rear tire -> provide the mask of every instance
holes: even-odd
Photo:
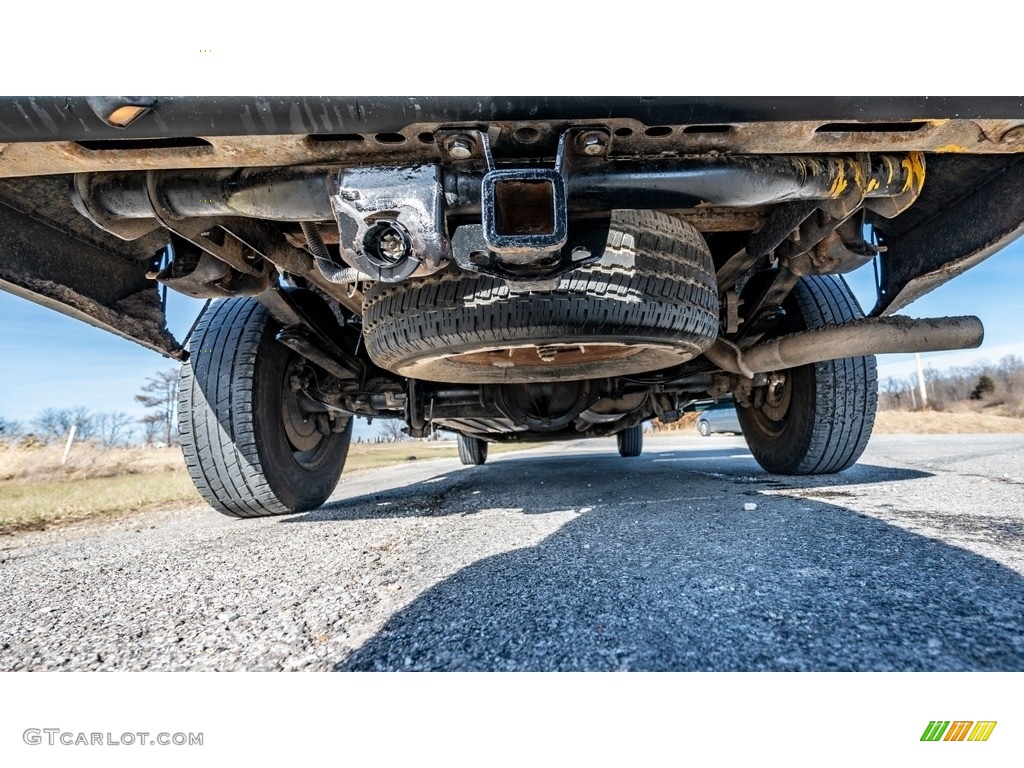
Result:
[[[204,313],[191,339],[189,360],[182,366],[179,396],[179,431],[187,469],[201,495],[214,509],[234,517],[257,517],[309,510],[320,506],[333,492],[345,463],[354,422],[350,417],[341,432],[321,435],[312,416],[305,419],[289,386],[290,374],[301,359],[274,339],[278,327],[263,307],[248,297],[214,302]]]
[[[697,423],[698,432],[703,436],[708,438],[711,434],[711,430],[709,425],[707,421],[702,420]]]
[[[737,406],[737,412],[744,436],[753,456],[764,469],[773,473],[791,475],[831,474],[849,468],[863,453],[872,430],[877,402],[877,378],[875,356],[863,356],[808,364],[786,371],[786,381],[774,398],[767,398],[760,408]],[[855,297],[840,276],[812,276],[802,278],[784,304],[787,314],[782,333],[845,323],[863,316]]]
[[[474,465],[482,465],[486,462],[488,450],[488,446],[487,442],[481,439],[462,435],[458,435],[458,442],[459,456],[462,464],[469,466]]]
[[[626,429],[617,434],[617,443],[620,456],[625,457],[636,457],[641,455],[643,444],[643,428],[640,424]]]

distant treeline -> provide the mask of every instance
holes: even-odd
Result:
[[[177,441],[177,427],[176,410],[178,395],[178,369],[169,369],[148,378],[134,399],[148,410],[140,419],[122,411],[92,411],[85,407],[61,408],[47,408],[31,420],[19,421],[0,416],[0,445],[20,445],[25,447],[57,443],[66,440],[72,428],[75,427],[75,440],[93,442],[103,448],[120,447],[135,443],[171,445]]]
[[[59,443],[67,439],[72,426],[76,428],[75,441],[93,441],[105,448],[124,446],[140,440],[136,426],[139,420],[124,412],[95,412],[83,407],[59,409],[46,409],[29,422],[23,422],[0,417],[0,442],[26,445]]]
[[[1010,354],[995,363],[984,361],[970,366],[953,367],[940,371],[932,367],[924,368],[924,375],[928,408],[941,411],[957,404],[980,407],[1002,406],[1007,415],[1024,418],[1024,359]],[[905,378],[889,377],[879,382],[879,407],[884,409],[914,410],[923,408],[917,373]]]

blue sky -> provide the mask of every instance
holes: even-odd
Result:
[[[981,348],[921,354],[924,367],[931,365],[937,369],[967,365],[984,360],[995,362],[1005,355],[1012,354],[1024,357],[1024,335],[1021,331],[1020,318],[1024,310],[1024,238],[1015,242],[980,264],[902,309],[900,314],[916,317],[978,315],[985,327],[985,338]],[[845,277],[862,305],[869,309],[875,302],[874,275],[870,264]],[[880,381],[890,376],[905,377],[917,373],[913,355],[880,355],[878,359]]]
[[[0,415],[26,421],[43,409],[83,406],[100,411],[122,410],[137,416],[145,412],[133,399],[147,377],[176,363],[140,346],[7,293],[0,291]],[[976,313],[986,325],[986,339],[981,349],[923,355],[924,363],[940,368],[988,359],[994,362],[1007,353],[1024,356],[1024,340],[1019,319],[1024,309],[1024,239],[1021,240],[906,308],[902,313],[918,317]],[[186,333],[202,303],[169,292],[170,329],[180,338]],[[879,357],[879,376],[909,376],[914,370],[913,355],[888,355]],[[873,272],[869,265],[847,277],[864,306],[873,305]],[[369,430],[360,430],[364,435],[376,432],[376,424]]]
[[[133,400],[147,377],[160,370],[177,367],[177,363],[139,345],[0,290],[0,392],[4,393],[0,406],[0,415],[18,419],[28,419],[47,407],[59,408],[81,406],[100,411],[124,411],[141,416],[146,410]],[[203,302],[175,294],[169,297],[170,328],[179,339],[185,335]]]

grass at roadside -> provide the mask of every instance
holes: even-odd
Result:
[[[982,411],[957,412],[953,411],[886,411],[877,412],[874,434],[967,434],[990,433],[1024,433],[1024,419]]]
[[[0,533],[79,521],[96,516],[141,510],[150,507],[201,502],[200,497],[186,472],[179,470],[98,478],[58,481],[10,482],[0,483]]]
[[[0,534],[48,527],[97,517],[147,509],[199,503],[201,499],[185,469],[179,449],[119,449],[101,451],[89,446],[76,446],[66,467],[59,466],[62,449],[53,446],[28,450],[0,449]],[[458,449],[455,441],[352,444],[345,470],[345,474],[394,465],[408,461],[458,457]],[[491,444],[488,450],[493,454],[530,447],[520,444]]]

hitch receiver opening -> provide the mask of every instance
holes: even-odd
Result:
[[[482,182],[483,235],[490,250],[502,254],[547,254],[561,249],[567,242],[568,228],[565,183],[560,173],[550,169],[507,169],[492,171],[486,174]]]

